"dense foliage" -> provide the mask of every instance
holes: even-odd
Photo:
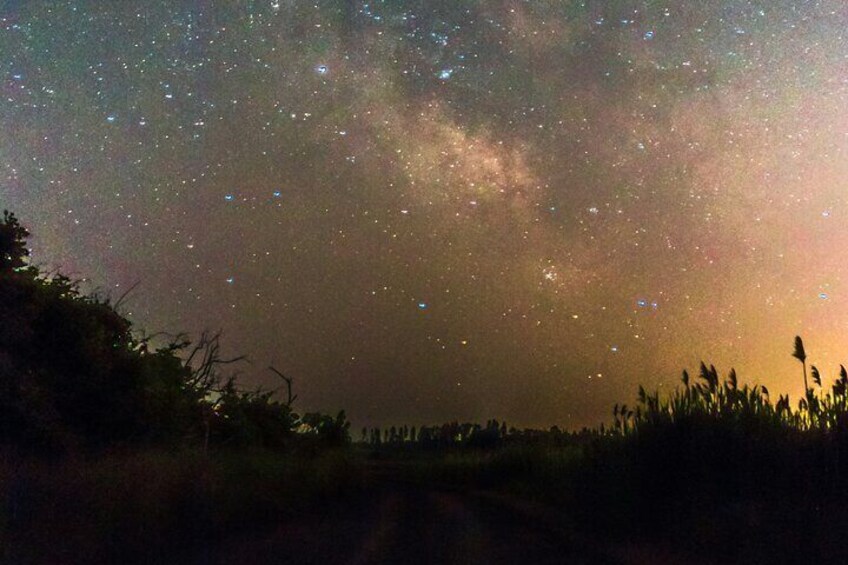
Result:
[[[208,445],[288,447],[299,429],[298,439],[313,438],[339,446],[349,440],[344,413],[334,418],[314,414],[303,420],[292,410],[291,380],[284,376],[290,394],[286,402],[277,401],[273,391],[240,391],[235,380],[221,375],[222,366],[240,359],[222,359],[218,334],[204,333],[194,345],[180,335],[159,348],[152,348],[150,339],[136,336],[131,322],[118,311],[120,300],[113,304],[108,297],[82,293],[77,283],[60,274],[46,275],[30,264],[26,241],[29,234],[14,215],[5,211],[0,228],[0,444],[24,450],[55,453],[80,448],[100,448],[119,445]]]

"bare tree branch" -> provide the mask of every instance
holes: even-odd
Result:
[[[138,280],[130,286],[119,298],[115,303],[113,307],[116,311],[118,309],[126,297],[136,288],[140,285],[141,281],[142,280]]]
[[[247,360],[247,356],[243,355],[230,358],[222,358],[220,351],[220,338],[222,333],[220,330],[214,333],[205,330],[190,351],[183,365],[189,370],[191,375],[187,381],[190,387],[206,392],[214,390],[221,382],[221,377],[218,372],[218,368],[223,365],[228,365]]]
[[[287,399],[285,405],[290,409],[293,403],[297,399],[297,395],[292,395],[292,390],[293,378],[287,377],[281,372],[272,366],[269,366],[269,369],[282,379],[284,380],[287,388]]]

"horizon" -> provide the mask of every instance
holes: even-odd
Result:
[[[150,6],[8,4],[0,8],[0,51],[6,53],[0,115],[0,199],[32,232],[33,259],[118,297],[140,280],[122,309],[138,329],[188,333],[221,329],[226,354],[246,354],[243,385],[277,386],[269,364],[292,376],[300,410],[346,410],[355,438],[362,427],[496,419],[518,427],[577,429],[609,421],[614,403],[633,401],[638,385],[669,392],[703,360],[724,375],[734,366],[741,381],[798,398],[804,387],[790,340],[800,334],[827,387],[848,358],[844,260],[848,233],[841,229],[848,209],[848,59],[845,55],[848,14],[840,0],[806,3],[729,1],[661,6],[623,0],[619,2],[375,2],[262,3],[239,7],[167,2]]]

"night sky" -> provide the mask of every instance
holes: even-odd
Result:
[[[276,386],[269,363],[293,377],[301,409],[346,410],[355,425],[503,419],[514,425],[576,427],[608,420],[613,403],[632,399],[638,384],[669,389],[702,358],[776,392],[801,392],[801,367],[790,355],[795,334],[803,335],[810,358],[828,383],[848,354],[848,11],[845,0],[654,0],[182,1],[0,2],[0,206],[13,210],[30,229],[35,263],[87,280],[86,286],[117,297],[139,280],[123,311],[147,333],[223,329],[227,353],[246,353],[253,363],[241,367],[244,385]]]

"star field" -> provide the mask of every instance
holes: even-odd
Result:
[[[674,387],[681,369],[704,359],[747,380],[796,395],[803,387],[789,353],[792,337],[800,333],[825,377],[848,358],[848,230],[848,8],[842,0],[578,1],[293,1],[231,2],[0,2],[0,201],[30,226],[35,259],[117,297],[140,280],[125,308],[136,324],[150,332],[223,329],[227,347],[254,360],[242,369],[245,383],[275,386],[269,362],[293,377],[304,409],[346,409],[356,425],[498,419],[521,425],[574,427],[605,420],[613,403],[632,397],[636,386]]]

